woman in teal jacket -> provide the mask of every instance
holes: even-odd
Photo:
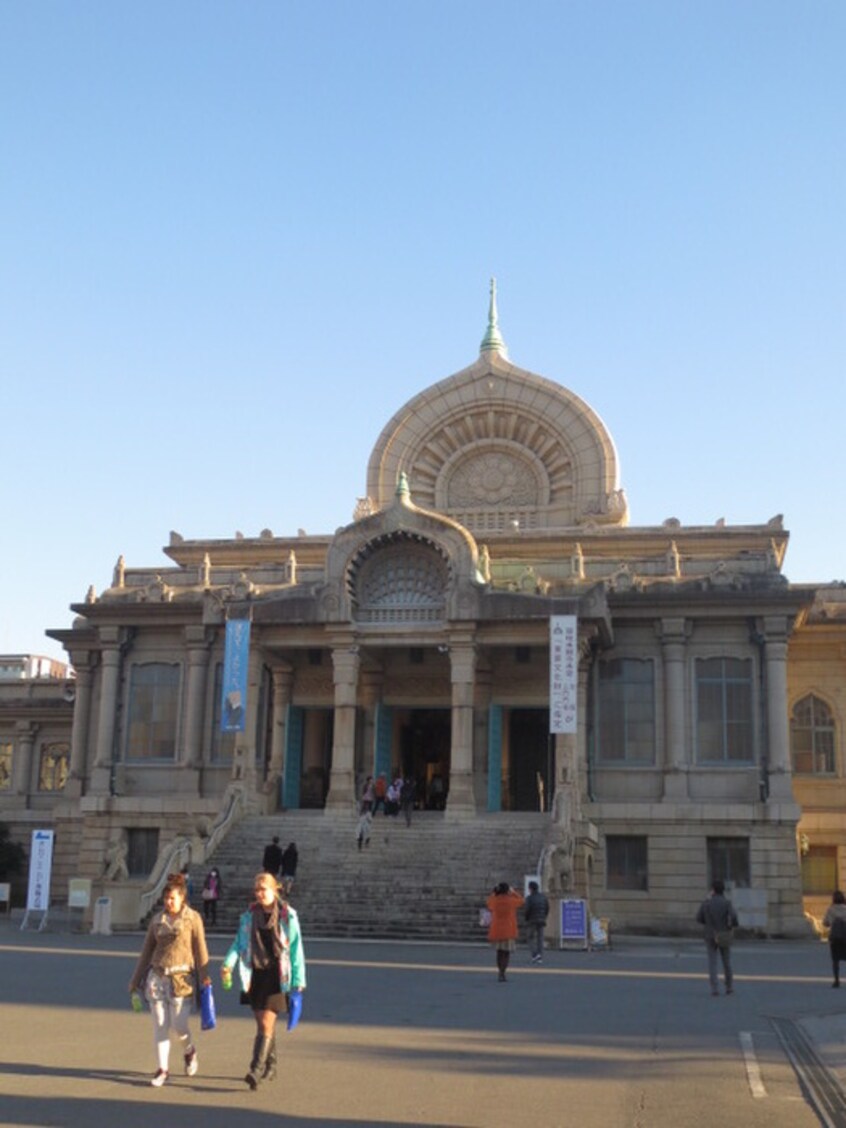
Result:
[[[224,958],[221,973],[224,989],[230,989],[232,982],[232,969],[237,961],[242,989],[242,1001],[253,1009],[257,1027],[251,1063],[244,1080],[254,1091],[262,1080],[271,1080],[275,1077],[277,1061],[275,1034],[277,1015],[289,1012],[289,1022],[295,1011],[289,996],[302,992],[306,987],[305,959],[297,914],[280,896],[280,889],[275,876],[265,872],[257,875],[254,882],[255,902],[241,915],[237,933]],[[299,1010],[299,1000],[296,1000],[296,1014]]]

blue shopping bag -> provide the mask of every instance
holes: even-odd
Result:
[[[288,994],[288,1007],[287,1030],[290,1032],[296,1027],[300,1020],[302,1013],[303,998],[301,991],[296,991]]]
[[[200,994],[201,1030],[206,1031],[213,1030],[216,1026],[216,1009],[212,985],[210,983],[202,986]]]

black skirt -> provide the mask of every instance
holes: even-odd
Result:
[[[278,963],[275,959],[269,967],[261,969],[253,969],[249,991],[242,994],[242,1002],[245,1002],[255,1010],[271,1009],[266,1005],[271,996],[282,994]]]

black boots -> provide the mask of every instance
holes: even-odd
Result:
[[[276,1041],[275,1036],[270,1039],[270,1044],[267,1056],[262,1079],[266,1081],[271,1081],[275,1079],[277,1072],[277,1064]]]
[[[256,1090],[265,1073],[272,1044],[272,1040],[262,1035],[257,1035],[254,1042],[253,1055],[250,1067],[244,1079],[246,1083],[252,1090]]]

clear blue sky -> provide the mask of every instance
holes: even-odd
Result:
[[[3,550],[0,554],[0,652],[62,653],[42,632],[72,623],[68,605],[108,586],[119,553],[129,566],[160,565],[171,528],[186,538],[330,531],[350,521],[371,449],[384,423],[412,394],[474,361],[486,325],[488,276],[498,277],[500,326],[514,362],[571,387],[602,416],[616,443],[633,523],[761,523],[781,512],[792,535],[784,571],[795,582],[846,578],[844,403],[846,243],[846,3],[767,0],[540,0],[304,0],[287,2],[0,0],[0,380],[3,408]]]

